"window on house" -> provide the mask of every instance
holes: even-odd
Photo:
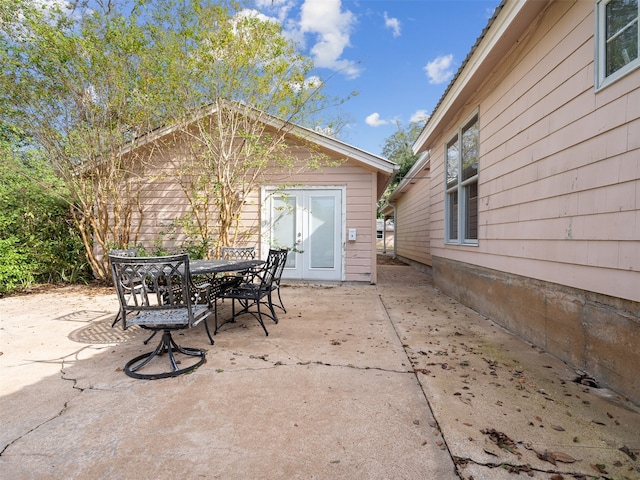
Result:
[[[478,237],[478,165],[479,153],[478,130],[478,116],[474,115],[472,119],[462,125],[446,145],[445,178],[445,212],[446,243],[465,244],[477,245]]]
[[[638,0],[600,0],[596,4],[596,88],[602,88],[640,66],[640,60],[639,56],[640,44],[639,19],[640,13]]]

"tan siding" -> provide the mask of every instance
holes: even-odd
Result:
[[[358,228],[357,242],[347,242],[345,233],[344,259],[345,281],[375,281],[375,217],[377,181],[376,171],[353,161],[335,157],[331,160],[339,163],[334,166],[326,166],[319,169],[303,168],[304,162],[309,156],[307,148],[301,145],[292,145],[292,149],[300,159],[300,164],[289,173],[275,168],[264,173],[263,185],[316,186],[336,186],[345,187],[346,217],[346,228]],[[189,212],[188,202],[172,171],[180,161],[180,151],[171,151],[163,158],[155,158],[155,164],[148,168],[143,196],[144,213],[139,242],[150,251],[159,243],[166,249],[175,250],[185,241],[186,236],[178,229],[171,227],[175,220]],[[259,189],[249,193],[244,200],[237,244],[242,245],[254,245],[261,252],[260,236],[261,208],[263,200]],[[216,215],[213,210],[209,221],[213,236],[215,236]]]
[[[640,69],[599,92],[594,91],[593,2],[555,2],[533,32],[505,58],[492,79],[470,99],[442,135],[431,142],[432,188],[430,202],[431,254],[446,258],[636,301],[640,300],[640,235],[638,223],[640,204]],[[479,247],[444,245],[443,144],[451,133],[476,107],[479,111],[480,133],[479,208]],[[413,254],[410,244],[401,246],[401,216],[398,217],[398,249]],[[412,214],[407,197],[406,213]]]
[[[424,177],[416,182],[412,187],[397,203],[397,220],[395,226],[396,230],[397,246],[396,252],[399,256],[427,265],[431,266],[430,239],[430,215],[428,202],[430,187],[429,170],[418,173],[420,177]]]

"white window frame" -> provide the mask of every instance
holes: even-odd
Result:
[[[444,177],[445,207],[444,211],[445,221],[445,243],[451,245],[478,246],[478,238],[472,239],[467,237],[468,232],[466,226],[469,213],[466,208],[467,202],[465,196],[468,190],[466,187],[474,183],[479,187],[479,167],[475,176],[465,179],[462,178],[463,166],[463,157],[460,151],[458,155],[458,172],[456,185],[447,188],[448,150],[448,146],[456,140],[461,143],[464,128],[470,125],[474,119],[478,127],[478,137],[477,141],[478,159],[478,164],[480,157],[479,113],[475,110],[458,128],[455,133],[448,138],[444,145]],[[452,208],[451,201],[451,194],[457,193],[457,238],[451,238],[450,229],[452,219],[450,213]],[[477,202],[476,211],[476,219],[480,213],[478,212],[479,202]],[[477,220],[476,231],[479,229],[479,220]]]
[[[632,60],[623,67],[607,76],[606,73],[606,5],[615,0],[597,0],[595,7],[595,90],[597,91],[604,88],[628,74],[640,66],[640,54],[637,59]],[[640,2],[638,2],[638,15],[635,21],[636,23],[640,22]],[[638,47],[640,52],[640,25],[638,25]]]

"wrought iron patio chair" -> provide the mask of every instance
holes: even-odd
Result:
[[[137,257],[139,252],[139,248],[132,248],[130,249],[113,249],[109,251],[109,255],[117,256],[122,257]],[[120,309],[116,315],[113,321],[111,326],[113,327],[121,320],[122,316],[122,309]],[[112,277],[114,278],[113,266],[111,264],[111,269]],[[133,288],[140,288],[137,286]],[[130,298],[130,296],[127,297]]]
[[[232,317],[230,321],[235,321],[235,317],[245,314],[249,314],[256,318],[262,327],[268,337],[268,331],[265,325],[263,317],[268,317],[278,324],[278,318],[272,305],[271,298],[274,277],[279,264],[279,260],[282,256],[279,250],[270,250],[266,262],[256,270],[249,276],[250,280],[242,282],[238,285],[228,289],[220,294],[220,299],[232,299]],[[240,305],[241,309],[236,312],[236,302]],[[218,327],[218,321],[216,317],[216,332]],[[264,306],[268,309],[268,313],[264,310]]]
[[[225,260],[251,260],[255,259],[255,247],[239,247],[223,246],[221,250],[221,258]],[[242,278],[245,277],[245,273],[229,273],[224,276],[231,277],[235,277],[238,281],[242,281]]]
[[[272,290],[270,295],[269,300],[272,306],[280,308],[286,314],[286,309],[284,306],[281,298],[280,289],[281,278],[286,264],[289,248],[284,248],[280,250],[278,261],[278,266],[276,270],[272,284]],[[274,291],[276,291],[278,296],[278,304],[273,303],[272,296]]]
[[[127,375],[134,378],[149,379],[165,378],[192,371],[205,362],[205,352],[198,349],[181,347],[173,340],[172,331],[194,327],[211,313],[211,306],[209,302],[209,285],[205,284],[197,287],[192,282],[189,269],[189,258],[187,254],[162,257],[128,257],[109,255],[121,309],[123,328],[135,325],[158,332],[162,331],[162,338],[155,350],[138,356],[126,363],[124,370]],[[170,366],[170,371],[163,370],[143,373],[139,370],[148,367],[153,358],[168,354]],[[176,354],[181,354],[181,360],[176,359]],[[188,357],[197,357],[189,362]],[[179,365],[184,362],[189,363],[185,366]]]
[[[216,335],[220,326],[225,323],[219,324],[218,321],[218,299],[224,299],[223,294],[239,285],[243,278],[239,276],[222,276],[220,277],[209,278],[210,286],[209,300],[214,312],[214,328],[213,335]],[[205,326],[206,332],[212,345],[214,343],[209,326],[207,317],[205,320]],[[228,321],[234,321],[233,318]]]

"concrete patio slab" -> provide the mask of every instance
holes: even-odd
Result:
[[[112,289],[71,287],[0,299],[0,478],[85,478],[134,479],[177,478],[272,479],[489,479],[516,478],[520,472],[530,478],[640,478],[640,414],[637,407],[611,392],[575,383],[575,372],[558,360],[510,335],[498,326],[436,291],[429,276],[403,264],[379,265],[379,285],[288,285],[281,292],[287,309],[277,325],[267,322],[268,338],[253,317],[246,316],[223,326],[211,347],[202,326],[175,335],[179,345],[206,349],[208,362],[189,375],[151,381],[130,379],[121,371],[127,360],[154,347],[142,343],[149,333],[138,329],[109,328],[118,306]],[[225,303],[220,315],[230,313]]]

